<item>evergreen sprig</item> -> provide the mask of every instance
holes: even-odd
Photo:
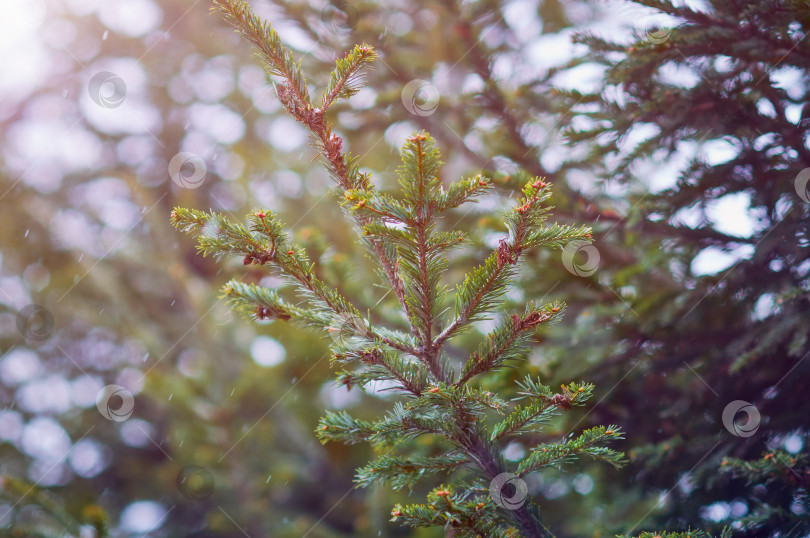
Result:
[[[385,455],[377,458],[357,471],[357,483],[361,486],[367,486],[377,481],[389,483],[393,489],[411,488],[424,476],[440,472],[447,472],[465,463],[469,463],[469,459],[461,452],[452,452],[445,455],[410,459]]]
[[[562,387],[563,391],[556,394],[552,392],[550,388],[534,381],[530,376],[524,381],[518,384],[525,390],[517,393],[530,400],[525,404],[519,405],[503,420],[493,427],[491,439],[495,440],[508,435],[533,431],[539,426],[543,426],[547,424],[563,410],[567,410],[574,406],[582,406],[592,394],[594,385],[573,383]]]
[[[337,99],[347,99],[353,96],[361,89],[364,78],[364,68],[370,68],[377,54],[368,45],[356,45],[353,50],[344,57],[336,60],[336,68],[331,74],[329,84],[324,93],[321,107],[327,110]]]
[[[509,414],[505,398],[486,390],[484,374],[525,359],[529,339],[537,327],[557,321],[565,305],[529,303],[522,312],[507,315],[462,365],[451,360],[447,348],[454,336],[499,310],[522,255],[529,249],[542,246],[561,248],[572,240],[590,241],[590,228],[546,224],[552,186],[542,178],[520,175],[525,181],[521,199],[503,218],[503,238],[482,265],[467,274],[452,297],[442,277],[449,266],[448,251],[470,240],[464,231],[447,229],[443,218],[452,210],[489,192],[493,181],[480,175],[446,185],[440,175],[442,160],[434,138],[422,131],[409,136],[402,149],[398,193],[376,191],[369,174],[359,171],[357,159],[342,152],[343,143],[325,120],[325,113],[337,100],[351,97],[362,87],[362,73],[377,55],[369,45],[359,45],[337,63],[318,107],[312,105],[301,69],[273,29],[254,15],[243,1],[217,0],[215,4],[229,23],[258,48],[270,74],[279,79],[276,92],[289,113],[312,133],[315,145],[333,179],[343,210],[360,231],[360,242],[379,265],[379,275],[398,301],[408,328],[371,323],[350,300],[318,278],[303,248],[294,244],[282,221],[271,212],[260,209],[249,215],[246,224],[232,222],[225,215],[178,208],[171,215],[174,226],[197,237],[200,253],[220,257],[226,254],[241,256],[243,263],[264,266],[283,278],[301,301],[293,303],[288,292],[236,281],[226,283],[223,293],[233,307],[252,318],[296,321],[334,335],[332,365],[339,366],[338,381],[350,389],[383,380],[402,397],[379,420],[356,420],[345,412],[326,412],[315,430],[321,442],[371,443],[381,454],[357,472],[358,487],[382,480],[395,488],[412,487],[422,478],[463,468],[473,482],[437,487],[428,496],[427,503],[394,507],[391,520],[415,526],[444,525],[457,536],[550,536],[532,499],[509,511],[494,502],[489,489],[497,477],[523,475],[545,466],[566,463],[584,454],[620,466],[623,455],[605,445],[623,437],[617,426],[590,428],[575,438],[536,446],[524,460],[509,464],[501,453],[503,439],[538,429],[557,413],[583,404],[593,391],[592,385],[571,383],[558,394],[528,376],[511,395],[522,403]],[[412,451],[411,441],[424,435],[430,438],[428,453]],[[450,320],[443,315],[449,302],[456,305]]]
[[[519,463],[517,474],[522,476],[541,467],[553,466],[574,461],[581,455],[587,455],[606,462],[618,467],[624,464],[623,454],[602,445],[612,440],[625,438],[617,426],[598,426],[585,431],[577,438],[557,443],[545,443],[532,448],[529,456]]]
[[[454,492],[451,487],[442,485],[432,490],[427,497],[428,504],[396,505],[392,511],[392,519],[400,523],[416,527],[422,527],[441,526],[452,530],[454,536],[474,538],[481,536],[503,538],[516,538],[521,535],[513,528],[504,529],[500,526],[496,506],[491,500],[474,498],[472,499],[463,494]]]
[[[696,529],[694,530],[690,529],[682,532],[654,531],[656,532],[643,532],[635,536],[635,538],[715,538],[715,536],[702,530]],[[716,538],[731,538],[733,534],[730,527],[725,527]],[[618,538],[631,538],[631,535],[623,535]]]
[[[219,11],[224,17],[236,30],[242,36],[255,46],[269,73],[282,79],[295,94],[300,103],[309,103],[310,98],[306,80],[301,71],[300,62],[295,62],[292,52],[284,45],[276,31],[268,24],[252,12],[251,8],[246,2],[239,0],[214,0],[214,6],[210,9]]]
[[[810,487],[810,468],[805,454],[790,454],[781,450],[770,450],[757,460],[746,460],[735,458],[723,458],[721,469],[725,472],[744,479],[750,484],[768,484],[774,482],[781,482],[790,483],[805,488]]]

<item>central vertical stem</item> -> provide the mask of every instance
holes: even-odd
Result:
[[[487,443],[481,437],[471,419],[463,409],[457,408],[456,422],[461,432],[462,437],[459,441],[469,454],[479,465],[486,477],[492,480],[499,475],[508,471],[499,463],[500,459],[495,457]],[[543,526],[536,515],[537,508],[529,498],[527,502],[513,512],[521,528],[521,536],[528,538],[553,538],[552,534]]]

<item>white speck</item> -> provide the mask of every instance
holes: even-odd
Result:
[[[180,442],[179,447],[182,447],[184,442],[184,440]]]
[[[143,357],[142,360],[144,362],[148,359],[149,355],[148,351]]]
[[[174,306],[174,305],[176,301],[174,300],[173,300],[170,305],[170,306]]]
[[[168,399],[170,402],[173,396],[173,393],[171,393]]]
[[[230,396],[233,396],[235,391],[235,387],[234,390],[233,388],[230,394]]]
[[[267,480],[266,483],[266,484],[270,482],[271,478],[271,475],[269,475]]]
[[[28,238],[30,231],[30,229],[26,229],[24,237]]]
[[[81,254],[80,254],[77,261],[80,262],[81,262],[83,257],[83,253]]]
[[[105,30],[103,34],[102,39],[104,41],[106,41],[109,35],[109,31],[107,30]]]

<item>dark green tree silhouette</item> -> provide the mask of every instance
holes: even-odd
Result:
[[[671,186],[655,192],[641,186],[621,248],[628,250],[636,245],[667,250],[666,257],[647,256],[643,271],[628,266],[619,276],[620,285],[634,288],[633,313],[616,324],[614,334],[623,348],[605,356],[590,372],[600,385],[621,377],[637,393],[609,411],[598,413],[600,420],[618,420],[633,414],[628,436],[648,439],[649,444],[631,451],[630,479],[646,491],[666,492],[668,501],[655,503],[635,527],[681,528],[714,522],[718,526],[731,523],[751,536],[805,534],[810,528],[807,499],[807,381],[810,351],[806,321],[810,305],[810,197],[807,190],[810,169],[808,87],[810,80],[810,5],[799,1],[709,2],[702,10],[671,1],[636,1],[672,19],[668,25],[648,28],[628,44],[580,32],[576,40],[589,48],[588,58],[608,68],[599,92],[562,91],[565,107],[576,109],[580,128],[568,130],[571,144],[595,144],[585,165],[629,189],[675,157],[709,142],[725,147],[723,157],[696,150]],[[719,230],[712,206],[733,197],[744,200],[754,222],[752,231],[733,221]],[[716,274],[696,274],[693,259],[706,248],[732,254],[735,262]],[[737,400],[754,406],[747,429],[744,412],[724,425],[722,412]],[[647,132],[628,149],[629,132]]]

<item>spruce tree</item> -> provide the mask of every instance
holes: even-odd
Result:
[[[574,39],[588,48],[587,56],[576,60],[596,62],[606,67],[603,84],[596,92],[559,92],[560,109],[576,111],[578,129],[568,132],[572,145],[593,144],[585,166],[637,194],[624,236],[614,250],[667,251],[667,256],[642,254],[643,264],[622,267],[616,280],[636,291],[632,307],[638,319],[628,317],[615,324],[613,337],[626,345],[595,365],[592,378],[605,385],[619,378],[639,391],[601,421],[633,415],[636,420],[627,424],[628,436],[649,439],[631,451],[626,484],[641,484],[640,498],[664,491],[669,502],[655,502],[641,521],[630,521],[639,528],[730,524],[747,536],[804,535],[810,531],[808,495],[807,376],[810,371],[810,349],[806,321],[810,305],[809,226],[810,130],[810,40],[810,4],[801,0],[711,1],[701,5],[665,0],[635,0],[669,23],[649,28],[628,39],[581,33]],[[724,410],[737,401],[752,405],[758,419],[744,436],[723,419]],[[692,262],[700,253],[729,252],[735,261],[720,271],[701,274]],[[719,222],[713,210],[727,200],[744,200],[750,221]],[[649,177],[684,157],[666,188],[652,186]],[[705,151],[711,146],[723,148],[722,154]]]
[[[333,336],[333,364],[341,369],[337,380],[350,389],[385,382],[399,395],[391,410],[375,421],[363,421],[344,413],[327,412],[315,429],[321,442],[372,443],[379,456],[356,473],[358,487],[382,480],[394,488],[412,487],[420,478],[441,473],[452,474],[447,483],[433,489],[424,504],[394,506],[391,521],[418,527],[443,526],[459,536],[549,536],[537,505],[527,497],[525,477],[540,469],[569,463],[584,454],[619,467],[623,455],[605,445],[624,436],[618,426],[601,426],[551,441],[534,444],[527,456],[514,463],[505,459],[502,449],[509,440],[524,437],[528,441],[558,414],[584,404],[594,391],[591,383],[567,383],[558,393],[531,376],[497,394],[487,390],[487,373],[517,364],[526,354],[530,337],[538,327],[558,321],[566,305],[530,302],[519,312],[499,311],[525,251],[541,247],[562,248],[572,241],[591,242],[589,227],[547,224],[551,184],[539,177],[514,174],[524,185],[519,201],[502,219],[502,238],[481,265],[468,272],[451,295],[443,281],[451,250],[469,246],[469,235],[448,225],[446,217],[457,207],[477,199],[492,189],[493,179],[478,175],[445,186],[440,176],[441,158],[434,139],[424,131],[411,135],[402,147],[398,193],[380,191],[333,131],[326,115],[337,100],[352,97],[362,86],[364,69],[369,68],[377,55],[371,46],[359,45],[339,60],[321,97],[315,101],[301,69],[274,29],[239,0],[218,0],[215,9],[256,48],[274,82],[277,97],[291,115],[309,131],[345,213],[358,232],[359,241],[378,265],[380,281],[392,298],[393,306],[383,303],[384,314],[361,308],[320,278],[308,251],[295,243],[284,225],[273,212],[257,208],[243,223],[215,213],[176,207],[170,216],[175,227],[198,237],[198,248],[204,255],[241,257],[245,265],[261,265],[283,278],[287,286],[278,290],[236,280],[226,283],[222,292],[232,306],[253,319],[293,321]],[[501,320],[463,364],[455,364],[447,355],[454,340],[478,322],[494,316]],[[413,439],[426,435],[434,442],[417,447]]]

